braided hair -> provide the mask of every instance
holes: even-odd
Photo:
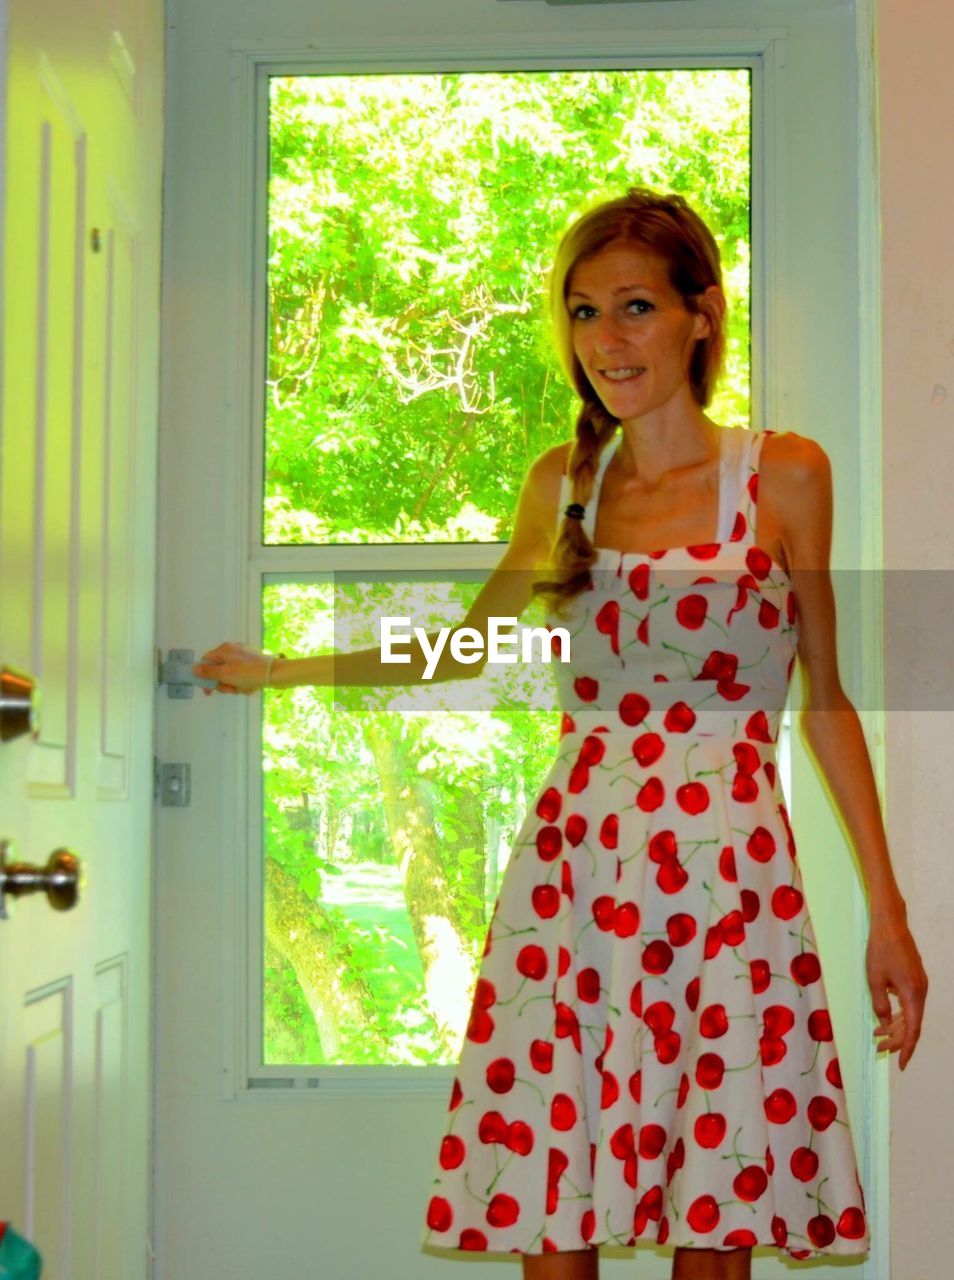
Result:
[[[624,196],[594,205],[571,226],[560,243],[550,278],[549,298],[551,321],[560,362],[581,400],[567,468],[573,502],[584,508],[592,493],[601,454],[620,424],[604,407],[575,354],[566,299],[573,270],[579,262],[615,242],[629,242],[655,253],[667,264],[669,281],[691,313],[703,311],[701,296],[710,285],[723,286],[720,256],[715,239],[703,220],[679,194],[662,194],[645,187],[632,186]],[[558,618],[572,599],[591,584],[590,568],[598,557],[577,511],[564,515],[551,550],[549,563],[555,572],[551,578],[533,583],[533,591]],[[723,314],[708,310],[712,333],[698,340],[690,358],[689,381],[694,398],[701,407],[709,405],[726,347]]]

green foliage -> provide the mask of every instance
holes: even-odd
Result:
[[[270,88],[269,321],[263,538],[269,544],[497,542],[508,538],[519,489],[532,458],[570,435],[576,407],[552,353],[543,305],[546,273],[559,236],[583,205],[637,183],[682,192],[709,222],[720,244],[730,308],[726,377],[710,413],[719,422],[746,422],[749,414],[749,73],[741,70],[276,77]],[[556,752],[558,712],[551,672],[539,666],[502,666],[481,679],[406,689],[300,689],[266,697],[263,739],[265,852],[286,870],[315,909],[315,939],[370,991],[364,1023],[344,1026],[337,1062],[358,1063],[397,1062],[452,1062],[460,1049],[435,1022],[425,994],[427,977],[383,799],[381,771],[371,743],[387,741],[403,761],[408,792],[435,830],[448,897],[441,909],[476,966],[510,846]],[[377,646],[379,615],[405,616],[427,628],[460,622],[478,589],[478,582],[350,582],[276,580],[263,590],[264,638],[268,648],[299,654]],[[265,998],[266,1062],[327,1062],[291,966],[273,955],[266,967]]]

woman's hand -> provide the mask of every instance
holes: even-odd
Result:
[[[251,695],[266,685],[272,665],[272,657],[244,645],[228,642],[204,654],[202,660],[193,666],[193,673],[201,678],[218,680],[217,689],[203,689],[206,695],[216,692]]]
[[[879,1021],[873,1033],[877,1041],[876,1051],[894,1052],[900,1049],[899,1068],[904,1070],[913,1053],[920,1036],[924,1005],[928,988],[928,980],[916,945],[904,918],[894,915],[886,917],[873,916],[867,947],[866,962],[868,983],[871,991],[873,1007]],[[900,1011],[894,1014],[889,997],[890,992],[900,1001]]]

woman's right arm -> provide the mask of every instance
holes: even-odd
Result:
[[[483,654],[479,662],[461,663],[454,658],[449,643],[445,645],[428,682],[474,677],[480,674],[486,662],[491,618],[519,618],[532,599],[532,584],[545,568],[556,526],[561,476],[570,445],[567,441],[540,454],[530,466],[520,492],[512,536],[500,560],[463,619],[454,627],[473,627],[483,638]],[[263,687],[284,688],[299,686],[407,686],[423,683],[429,655],[413,635],[406,650],[410,663],[383,662],[380,647],[297,658],[269,657],[244,645],[227,643],[207,652],[193,670],[197,676],[218,680],[217,691],[250,694]],[[437,629],[427,632],[428,644],[432,650],[438,635]]]

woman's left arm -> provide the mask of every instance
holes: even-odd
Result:
[[[867,977],[878,1024],[874,1031],[879,1050],[900,1051],[899,1066],[903,1071],[919,1039],[928,979],[907,922],[906,906],[893,872],[872,766],[859,715],[842,688],[837,663],[835,602],[830,570],[832,526],[832,479],[828,456],[818,443],[794,433],[785,433],[783,448],[775,453],[773,503],[795,593],[799,631],[798,653],[805,695],[800,716],[801,731],[843,820],[862,869],[870,913],[870,927],[866,958]],[[894,1015],[888,993],[900,1000],[901,1011]]]

